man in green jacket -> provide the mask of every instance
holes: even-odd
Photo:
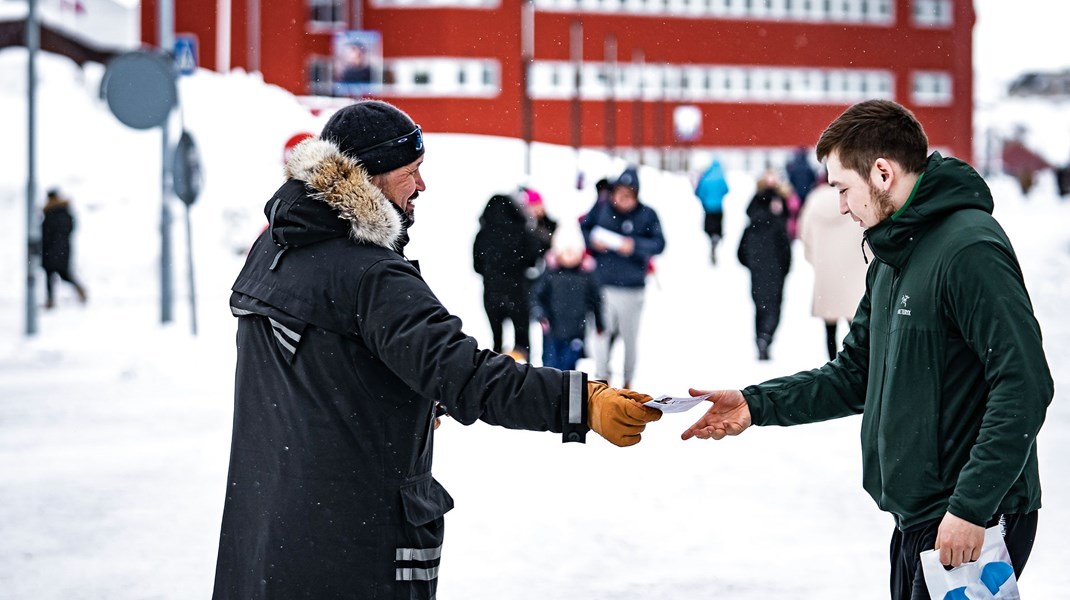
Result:
[[[681,436],[685,438],[718,439],[743,432],[750,424],[786,426],[820,421],[862,413],[863,485],[881,509],[894,514],[897,526],[891,541],[891,599],[928,598],[917,554],[936,547],[943,565],[957,566],[979,558],[986,528],[1002,522],[1014,569],[1019,576],[1032,548],[1041,501],[1036,438],[1053,395],[1053,384],[1042,346],[1041,335],[1014,250],[1006,234],[992,216],[993,198],[983,179],[965,162],[928,152],[928,141],[921,125],[909,110],[889,100],[870,100],[851,106],[825,129],[817,145],[817,157],[825,163],[829,182],[840,193],[840,210],[862,226],[872,256],[864,294],[841,352],[823,367],[736,390],[714,391],[710,410]]]

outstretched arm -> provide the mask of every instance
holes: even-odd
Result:
[[[712,404],[704,416],[682,433],[682,439],[687,440],[693,437],[718,440],[730,435],[734,436],[740,434],[752,424],[750,409],[741,391],[731,390],[705,391],[690,389],[689,393],[694,397],[708,393],[712,395],[708,399]]]

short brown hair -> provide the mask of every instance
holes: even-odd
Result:
[[[832,122],[821,135],[816,147],[818,161],[824,161],[833,151],[837,152],[840,162],[844,167],[857,172],[867,178],[874,163],[879,157],[893,160],[909,173],[921,173],[925,168],[928,150],[928,140],[921,124],[910,110],[895,102],[888,100],[867,100],[851,106]]]

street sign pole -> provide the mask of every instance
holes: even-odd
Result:
[[[37,14],[37,0],[29,0],[26,24],[26,43],[28,51],[28,83],[27,87],[28,123],[27,134],[28,142],[26,216],[27,234],[25,332],[27,336],[37,334],[37,311],[35,295],[37,259],[40,251],[40,232],[35,221],[36,172],[36,57],[40,42]]]
[[[171,227],[172,217],[170,208],[171,190],[171,156],[169,140],[170,112],[161,125],[162,139],[161,200],[160,226],[161,230],[160,274],[161,300],[160,315],[162,323],[170,323],[173,318],[173,291]],[[158,11],[158,47],[168,53],[174,46],[174,17],[173,0],[159,0],[157,5]]]

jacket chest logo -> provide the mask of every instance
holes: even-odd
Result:
[[[897,311],[897,315],[911,316],[911,310],[907,308],[907,304],[910,298],[910,295],[903,295],[899,302],[899,307]]]

